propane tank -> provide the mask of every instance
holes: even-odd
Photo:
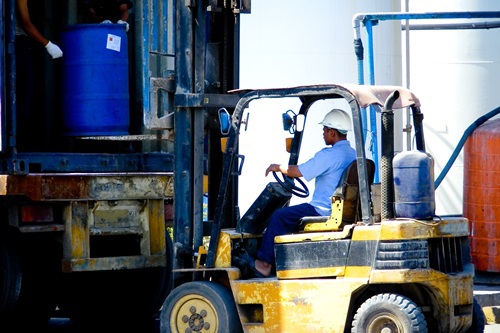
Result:
[[[394,213],[395,217],[422,219],[432,219],[435,212],[434,166],[434,160],[429,154],[421,151],[406,151],[398,153],[394,158],[393,163],[394,191]]]

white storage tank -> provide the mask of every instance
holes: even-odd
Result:
[[[422,111],[424,115],[424,127],[427,151],[435,158],[435,175],[438,177],[451,156],[464,132],[476,119],[494,109],[500,105],[497,88],[500,84],[500,43],[500,28],[492,29],[463,29],[410,31],[409,45],[410,49],[409,58],[410,70],[409,85],[422,102]],[[464,164],[462,151],[443,181],[436,190],[436,214],[462,214]],[[456,12],[499,11],[500,3],[495,0],[444,0],[440,1],[424,0],[403,0],[403,11],[407,5],[410,12]],[[452,19],[430,20],[413,20],[410,24],[452,24],[480,22],[500,22],[500,18],[495,19]]]

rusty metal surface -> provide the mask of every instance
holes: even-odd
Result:
[[[165,265],[165,241],[164,208],[163,199],[150,199],[146,200],[89,201],[74,201],[65,209],[64,220],[66,221],[64,235],[62,239],[64,260],[61,267],[65,272],[125,269],[134,269],[148,267],[159,267]],[[92,240],[109,235],[115,236],[115,241],[121,239],[122,243],[115,243],[115,253],[110,257],[92,255]],[[123,243],[123,236],[136,235],[140,247],[134,250],[135,254],[130,253],[129,243]]]
[[[380,237],[381,240],[430,238],[447,237],[452,237],[469,236],[469,224],[466,218],[458,216],[446,216],[444,217],[437,217],[432,220],[421,220],[400,218],[393,220],[388,220],[382,221]]]
[[[44,232],[54,232],[63,231],[65,230],[65,226],[60,224],[43,224],[39,225],[31,225],[21,226],[18,228],[21,233],[25,233]]]
[[[326,279],[320,280],[314,279],[279,280],[272,278],[246,280],[231,280],[232,291],[237,304],[241,307],[250,306],[261,304],[260,311],[240,313],[243,318],[244,331],[249,333],[272,332],[344,332],[344,326],[347,316],[352,293],[361,286],[366,283],[365,279]]]
[[[161,174],[150,174],[46,174],[14,175],[0,175],[0,196],[25,196],[34,201],[59,200],[102,200],[144,199],[173,197],[173,174],[169,173]]]
[[[165,266],[166,258],[164,255],[153,255],[151,256],[134,256],[98,258],[76,259],[66,259],[62,261],[62,272],[91,271],[118,270],[127,269],[131,269],[149,267],[160,267]]]
[[[92,235],[97,235],[112,234],[116,232],[123,234],[122,230],[126,230],[127,234],[133,234],[142,235],[141,220],[147,220],[147,218],[141,216],[148,203],[144,200],[122,200],[120,201],[97,201],[91,209],[92,213],[92,227],[90,231]]]

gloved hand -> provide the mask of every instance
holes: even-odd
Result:
[[[49,41],[45,47],[47,51],[52,57],[54,59],[59,58],[63,56],[63,53],[61,49],[56,45]]]
[[[126,21],[120,20],[118,20],[117,23],[120,24],[125,24],[126,26],[126,32],[130,31],[129,30],[129,25]]]
[[[102,24],[111,24],[113,23],[109,20],[105,20],[100,23]]]

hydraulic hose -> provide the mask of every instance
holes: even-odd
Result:
[[[468,137],[473,133],[475,129],[482,125],[486,121],[500,113],[500,107],[497,108],[478,118],[466,129],[456,148],[454,150],[450,158],[442,171],[433,184],[436,190],[446,175],[456,159],[461,151]]]

